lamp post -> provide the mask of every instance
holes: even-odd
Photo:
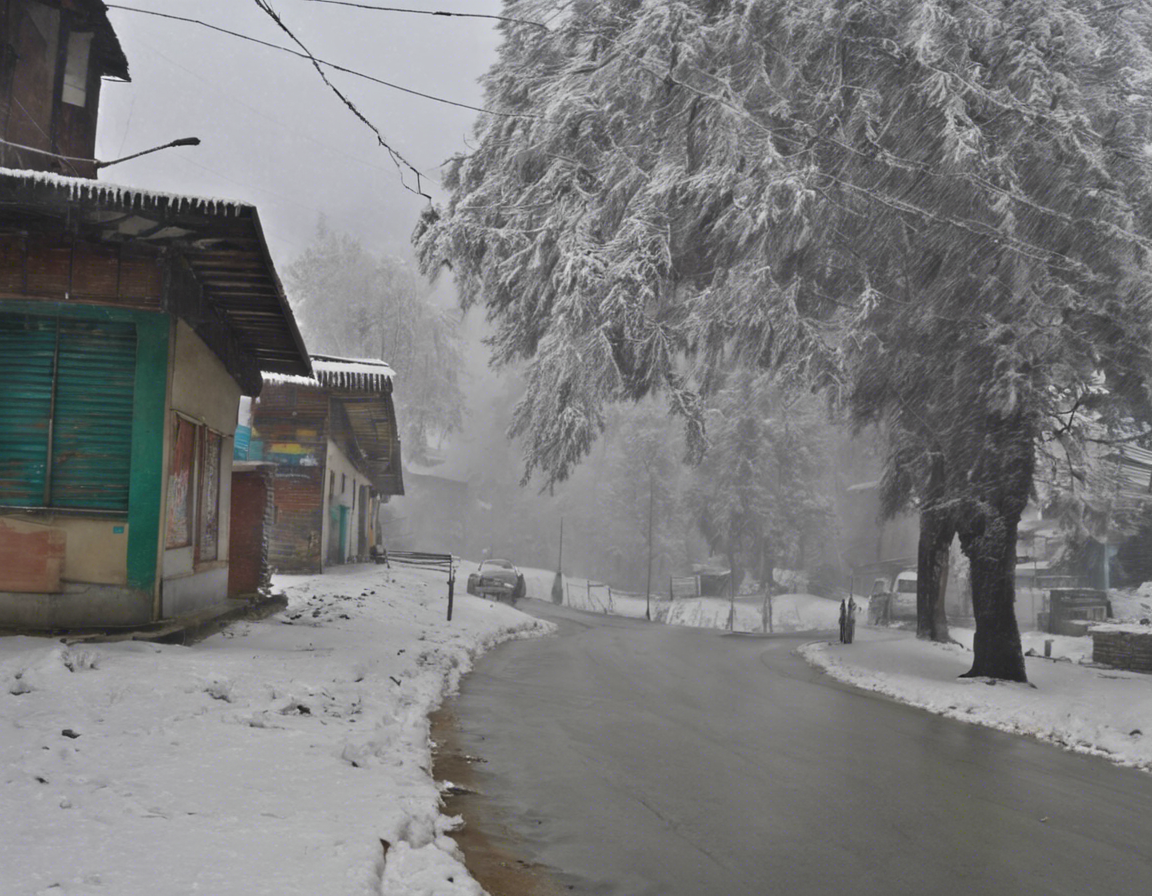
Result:
[[[650,490],[648,532],[647,580],[646,589],[646,619],[651,620],[650,607],[651,588],[652,558],[653,519],[654,505],[654,473],[650,468]]]

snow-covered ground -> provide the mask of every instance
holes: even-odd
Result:
[[[1022,650],[1027,654],[1043,657],[1045,653],[1045,641],[1051,641],[1050,656],[1055,659],[1065,659],[1078,663],[1091,662],[1093,646],[1091,636],[1076,637],[1049,634],[1041,631],[1028,631],[1021,633]],[[949,630],[950,635],[968,650],[972,651],[975,634],[975,629],[951,626]]]
[[[121,896],[264,894],[419,894],[441,896],[482,892],[462,866],[432,780],[427,714],[453,689],[479,653],[503,639],[545,633],[550,627],[511,608],[458,593],[453,622],[445,622],[446,583],[442,574],[362,566],[342,568],[318,577],[279,577],[275,585],[289,594],[289,610],[262,621],[240,623],[190,648],[135,642],[66,645],[56,640],[0,637],[0,890],[6,896],[73,894]]]
[[[838,628],[839,602],[808,594],[795,593],[774,596],[772,603],[773,630],[779,632],[814,631]],[[564,605],[584,611],[641,618],[645,617],[646,605],[645,596],[617,591],[581,578],[565,576]],[[691,627],[727,629],[730,605],[726,598],[706,597],[669,600],[666,595],[653,595],[650,608],[653,621]],[[735,630],[742,632],[761,632],[764,623],[762,601],[759,596],[741,596],[736,599]],[[554,572],[540,569],[523,568],[527,597],[550,601]],[[859,601],[858,620],[867,618],[867,597]]]
[[[943,715],[1045,740],[1076,751],[1102,756],[1120,764],[1152,772],[1152,676],[1030,657],[1025,658],[1030,685],[957,678],[971,666],[971,653],[963,646],[934,644],[916,639],[912,632],[859,628],[855,644],[817,643],[806,645],[801,651],[807,660],[841,681],[881,693]],[[1063,645],[1091,639],[1056,639],[1070,656],[1082,652],[1083,645]],[[963,640],[964,630],[953,630],[953,635]]]

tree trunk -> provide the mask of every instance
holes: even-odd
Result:
[[[943,457],[937,453],[932,462],[919,520],[919,537],[917,559],[917,638],[946,643],[949,639],[944,602],[950,545],[955,533],[955,520],[950,511],[942,506],[946,496],[946,470]]]
[[[979,536],[965,538],[962,534],[962,546],[970,562],[973,608],[976,625],[973,666],[961,677],[985,677],[1023,682],[1027,679],[1014,606],[1017,520],[1005,520],[1002,516],[990,522]]]
[[[962,548],[970,563],[972,599],[976,627],[973,666],[963,677],[984,677],[1025,682],[1027,678],[1014,605],[1017,538],[1018,523],[1031,493],[1035,466],[1034,433],[1020,411],[1010,418],[991,421],[986,439],[982,442],[956,520]]]
[[[763,598],[762,615],[762,627],[765,632],[774,633],[774,623],[772,609],[772,594],[774,587],[774,566],[775,552],[764,542],[761,547],[761,582]]]
[[[945,598],[951,542],[956,531],[951,519],[945,512],[927,509],[921,512],[917,572],[917,634],[918,638],[947,643],[949,637],[945,606]]]

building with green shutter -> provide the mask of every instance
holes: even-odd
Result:
[[[0,630],[137,626],[197,612],[225,600],[228,577],[232,445],[240,396],[260,393],[263,372],[309,376],[312,368],[268,253],[256,209],[244,204],[118,187],[91,179],[107,164],[93,159],[102,78],[129,80],[128,63],[101,0],[5,0],[0,12]]]
[[[310,362],[269,255],[255,208],[240,203],[162,194],[39,172],[0,169],[0,628],[38,629],[134,626],[195,613],[225,600],[227,590],[231,465],[240,396],[260,394],[263,372],[310,376]]]

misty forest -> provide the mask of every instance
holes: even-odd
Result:
[[[406,385],[398,396],[409,458],[440,463],[448,440],[457,474],[474,476],[484,535],[467,546],[554,567],[560,517],[567,519],[573,568],[625,590],[647,588],[649,504],[657,581],[713,558],[762,591],[774,590],[773,568],[804,571],[831,595],[852,587],[844,547],[854,536],[834,505],[845,487],[877,474],[883,516],[918,513],[918,633],[948,640],[943,604],[950,554],[961,555],[978,635],[971,675],[1025,679],[1014,601],[1017,527],[1029,501],[1064,521],[1070,555],[1104,524],[1134,532],[1149,522],[1130,509],[1100,522],[1111,488],[1099,461],[1108,446],[1142,438],[1148,426],[1152,307],[1147,259],[1150,198],[1150,25],[1124,6],[1075,3],[555,3],[508,3],[499,60],[485,76],[486,106],[502,114],[480,117],[471,149],[447,163],[448,199],[425,210],[413,239],[424,275],[452,279],[468,322],[403,259],[380,257],[324,224],[286,273],[303,322],[322,352],[388,358]],[[467,396],[465,348],[481,337],[491,350],[496,394]],[[517,25],[557,16],[551,30]],[[519,462],[502,444],[506,434],[521,449]]]
[[[977,634],[971,674],[1022,680],[1025,675],[1014,609],[1017,526],[1029,500],[1072,502],[1085,487],[1082,469],[1092,446],[1141,434],[1148,422],[1151,307],[1149,288],[1149,26],[1120,5],[1038,3],[577,3],[553,31],[509,27],[498,63],[485,78],[488,103],[519,117],[482,120],[473,150],[451,161],[448,202],[427,211],[414,237],[426,273],[450,269],[465,307],[480,305],[492,322],[495,363],[522,366],[526,385],[509,429],[524,443],[525,473],[551,485],[570,477],[608,424],[610,406],[659,394],[684,425],[685,456],[697,483],[684,515],[736,567],[764,567],[769,556],[795,556],[791,543],[818,520],[828,437],[811,441],[812,394],[826,401],[841,438],[874,427],[883,439],[883,505],[890,514],[913,505],[920,511],[918,629],[928,637],[948,638],[938,610],[941,559],[956,536],[966,559]],[[508,8],[522,18],[545,19],[553,4],[524,1]],[[795,464],[786,495],[770,485],[783,455]]]

